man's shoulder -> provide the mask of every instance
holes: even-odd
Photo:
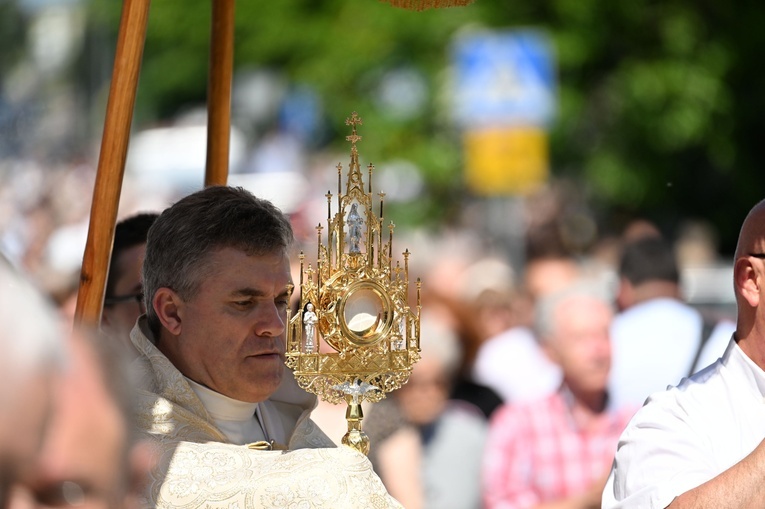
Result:
[[[482,344],[480,350],[486,355],[491,355],[508,350],[510,351],[527,348],[531,345],[536,347],[536,340],[532,331],[528,327],[518,326],[506,330],[489,338]]]
[[[664,298],[657,298],[645,301],[630,307],[619,313],[614,319],[614,327],[625,326],[634,326],[634,324],[642,324],[644,329],[649,324],[655,327],[662,324],[668,320],[697,325],[700,321],[701,315],[697,310],[687,304],[676,299]],[[645,320],[649,318],[654,321],[659,319],[659,325]]]
[[[485,430],[487,426],[487,421],[480,409],[474,404],[464,401],[450,400],[442,415],[444,421],[461,429]]]
[[[722,362],[718,360],[690,377],[682,378],[677,385],[667,387],[666,391],[661,391],[651,394],[648,398],[645,406],[681,406],[688,409],[693,408],[693,405],[699,405],[703,408],[709,408],[711,399],[717,396],[725,396],[730,382],[723,374],[724,367]]]
[[[698,425],[724,420],[727,413],[725,409],[731,404],[730,399],[731,390],[730,383],[723,374],[723,364],[718,361],[689,378],[685,378],[676,386],[670,386],[666,390],[653,393],[648,398],[645,403],[635,414],[627,428],[625,434],[635,430],[648,428],[682,433],[686,429],[695,429],[699,431]]]
[[[535,378],[525,379],[526,385],[531,384],[532,380],[536,382],[541,377],[553,377],[558,382],[558,374],[559,368],[546,357],[532,331],[526,327],[515,327],[485,341],[478,350],[473,370],[475,378],[480,381],[485,375],[484,371],[499,372],[502,379],[514,379],[517,374],[532,371]]]
[[[218,429],[207,420],[195,413],[173,401],[153,392],[140,388],[135,390],[134,398],[136,411],[135,416],[135,424],[139,432],[151,439],[163,442],[177,442],[181,441],[196,442],[205,442],[210,441],[225,442],[226,438]]]

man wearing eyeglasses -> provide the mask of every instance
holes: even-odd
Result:
[[[742,225],[734,260],[734,288],[738,312],[736,330],[723,356],[714,363],[673,388],[652,395],[630,424],[621,437],[610,476],[603,494],[602,508],[675,508],[694,507],[727,508],[765,507],[765,363],[765,199],[753,207]]]
[[[127,350],[132,352],[129,335],[139,316],[144,313],[142,281],[141,271],[146,249],[146,241],[149,229],[159,215],[155,213],[141,213],[129,217],[121,221],[116,225],[110,266],[107,280],[101,326],[106,335],[119,341]]]

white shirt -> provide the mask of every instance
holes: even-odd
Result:
[[[631,508],[665,508],[676,497],[717,476],[751,453],[765,436],[765,374],[731,339],[723,357],[715,363],[668,391],[653,394],[634,417],[620,439],[612,470],[603,494],[602,509]]]
[[[184,376],[217,426],[233,444],[243,445],[259,441],[268,440],[258,416],[259,403],[252,403],[235,400],[199,384]]]
[[[531,331],[525,327],[515,327],[487,340],[479,347],[473,367],[472,377],[475,382],[489,387],[499,394],[506,403],[513,403],[537,399],[550,394],[559,388],[562,378],[560,368],[545,355]]]
[[[611,328],[612,350],[612,364],[608,395],[616,408],[628,406],[636,407],[641,406],[649,395],[677,384],[688,375],[700,342],[703,321],[700,312],[680,301],[669,298],[657,298],[633,306],[615,317]],[[715,327],[696,364],[696,370],[709,365],[722,355],[730,337],[735,329],[735,324],[729,321],[721,321]]]

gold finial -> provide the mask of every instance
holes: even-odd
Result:
[[[351,142],[354,145],[363,138],[358,135],[356,129],[357,125],[363,125],[362,120],[357,114],[356,112],[353,112],[350,118],[346,118],[345,124],[352,126],[352,135],[346,136],[346,140]]]

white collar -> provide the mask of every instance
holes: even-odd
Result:
[[[750,386],[758,391],[760,397],[765,397],[765,371],[761,368],[750,358],[746,354],[740,347],[734,337],[732,338],[728,347],[722,357],[723,364],[737,366],[739,372],[747,378]]]
[[[253,403],[236,400],[219,393],[188,378],[184,377],[189,383],[192,389],[201,401],[203,405],[210,415],[214,420],[235,421],[245,421],[253,418],[259,403]]]

